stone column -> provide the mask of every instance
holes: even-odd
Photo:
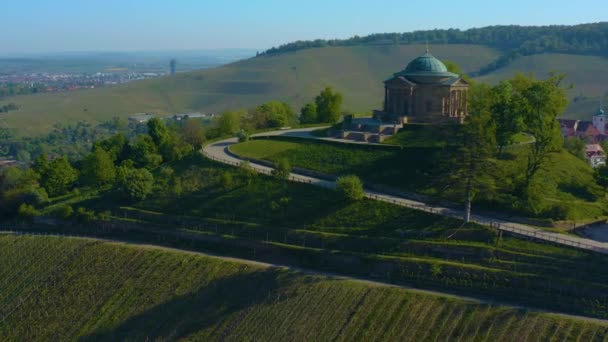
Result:
[[[384,105],[383,112],[388,112],[389,105],[388,100],[389,95],[388,94],[388,87],[385,85],[384,103]]]

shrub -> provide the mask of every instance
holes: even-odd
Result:
[[[111,212],[106,210],[107,211],[99,212],[96,216],[98,220],[103,221],[110,221],[111,219]]]
[[[48,201],[48,195],[45,189],[43,188],[37,188],[35,189],[31,189],[26,192],[23,196],[23,202],[30,205],[37,206],[44,203]]]
[[[249,133],[242,129],[237,132],[237,137],[239,142],[246,142],[250,140],[250,136]]]
[[[23,203],[19,206],[18,211],[18,215],[23,218],[30,219],[31,219],[37,215],[38,215],[38,213],[36,209],[32,205],[24,203]]]
[[[125,198],[131,201],[140,201],[145,199],[152,192],[154,183],[154,176],[146,169],[135,169],[122,166],[119,168],[117,186]]]
[[[357,201],[363,199],[364,197],[363,185],[361,181],[358,176],[352,175],[347,175],[338,178],[336,182],[336,190],[340,193],[347,199],[353,201]]]
[[[79,207],[77,211],[76,218],[77,216],[78,221],[82,222],[83,223],[87,223],[91,222],[95,220],[96,216],[95,212],[91,210],[87,210],[87,209],[83,207]]]
[[[74,212],[73,208],[69,205],[64,205],[54,210],[53,215],[59,218],[63,219],[67,219],[71,218],[74,214]]]
[[[244,161],[239,164],[239,169],[241,174],[245,179],[247,185],[250,185],[255,177],[257,173],[256,172],[248,161]]]
[[[272,171],[272,174],[276,179],[281,180],[288,180],[291,172],[292,167],[288,160],[284,159],[280,159],[275,165],[275,167]]]

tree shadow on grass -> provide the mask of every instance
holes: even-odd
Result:
[[[286,295],[277,296],[282,290],[295,280],[295,274],[283,273],[276,269],[269,269],[250,273],[241,273],[218,280],[194,292],[175,298],[128,319],[118,326],[110,330],[98,331],[83,337],[82,341],[142,340],[173,340],[187,337],[207,328],[214,327],[213,335],[219,338],[229,335],[231,330],[237,326],[249,307],[261,303],[287,299]],[[232,320],[229,325],[224,324],[226,319]]]

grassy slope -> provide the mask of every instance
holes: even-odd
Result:
[[[296,106],[311,100],[324,86],[331,85],[345,94],[345,107],[358,112],[380,107],[383,93],[382,81],[395,72],[404,68],[408,62],[424,52],[424,45],[405,45],[401,46],[365,46],[313,49],[275,56],[264,56],[242,61],[218,68],[196,72],[179,74],[161,79],[136,82],[116,87],[59,94],[45,94],[7,99],[23,107],[21,111],[5,114],[9,127],[17,128],[22,135],[34,134],[50,130],[54,123],[82,119],[101,120],[117,116],[125,117],[137,112],[150,112],[163,114],[187,111],[205,111],[210,112],[254,106],[269,100],[287,101]],[[492,49],[474,45],[448,45],[433,47],[433,53],[438,57],[455,61],[466,71],[474,71],[498,57],[498,52]]]
[[[202,340],[392,340],[481,339],[492,340],[507,339],[560,341],[565,340],[601,341],[608,333],[608,328],[601,324],[531,312],[505,307],[493,306],[417,293],[397,288],[381,287],[358,282],[303,275],[282,270],[219,260],[187,253],[77,239],[3,236],[0,240],[0,271],[3,275],[0,285],[1,310],[0,335],[5,340],[69,340],[81,338],[85,340],[152,339],[159,340],[184,338]]]
[[[286,101],[297,107],[313,98],[323,86],[331,85],[345,94],[345,108],[357,112],[364,112],[381,106],[382,96],[382,81],[395,72],[402,69],[410,60],[420,55],[424,48],[420,45],[404,45],[400,46],[359,46],[312,49],[272,56],[263,56],[208,70],[180,74],[155,80],[142,81],[116,87],[59,94],[43,94],[6,99],[22,106],[22,111],[4,114],[8,126],[17,129],[18,135],[30,135],[49,131],[54,123],[81,120],[102,120],[117,116],[125,117],[136,112],[150,112],[162,114],[189,111],[215,112],[253,106],[269,100]],[[554,54],[544,54],[521,58],[507,67],[483,77],[482,81],[494,82],[509,77],[517,71],[534,72],[539,76],[544,76],[552,70],[569,74],[568,81],[574,84],[573,96],[582,94],[591,97],[604,95],[608,88],[603,78],[598,76],[608,70],[608,60],[602,57]],[[432,46],[432,51],[437,57],[454,61],[465,71],[475,71],[495,59],[499,54],[497,50],[475,45]],[[587,118],[597,105],[598,100],[584,100],[571,106],[566,116]]]
[[[393,149],[339,145],[315,141],[303,141],[255,140],[230,147],[235,153],[250,157],[275,161],[286,159],[294,166],[301,167],[332,174],[356,174],[367,181],[431,195],[437,194],[436,185],[431,182],[441,176],[442,158],[445,154],[436,139],[430,139],[435,133],[433,127],[412,127],[392,138],[388,142],[402,145],[403,149]],[[538,183],[538,193],[542,194],[549,206],[561,204],[568,218],[576,220],[595,218],[606,215],[605,204],[597,202],[597,196],[601,197],[601,190],[596,186],[587,186],[594,183],[592,169],[583,161],[566,152],[561,152],[552,156],[547,167],[541,170],[536,178],[543,181]],[[520,162],[499,161],[500,176],[497,185],[499,189],[510,189],[513,185],[513,180],[523,173],[521,166],[525,165],[525,145],[511,150]],[[510,203],[513,199],[504,197],[487,199],[503,204]]]
[[[179,196],[173,196],[167,191],[161,191],[142,202],[130,204],[131,208],[119,208],[120,201],[106,192],[91,197],[84,189],[80,194],[53,201],[55,206],[68,202],[75,208],[83,206],[99,211],[110,210],[115,217],[139,220],[149,237],[118,230],[95,229],[96,225],[69,223],[63,228],[72,232],[133,239],[180,246],[282,264],[288,264],[320,270],[376,278],[389,282],[489,298],[525,305],[604,318],[608,317],[608,276],[604,273],[606,258],[576,250],[535,243],[508,237],[498,240],[491,229],[475,225],[462,226],[461,221],[376,201],[366,200],[353,203],[345,201],[333,191],[300,184],[285,184],[268,177],[259,176],[247,181],[239,170],[204,161],[200,163],[184,162],[185,169],[174,165],[184,190],[193,189]],[[187,240],[180,242],[171,237],[175,232],[188,234]],[[154,228],[162,229],[161,238],[152,236]]]

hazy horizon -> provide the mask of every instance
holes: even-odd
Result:
[[[363,0],[336,0],[329,2],[318,0],[296,3],[273,0],[216,2],[186,0],[170,3],[158,0],[110,0],[96,3],[71,0],[33,0],[26,2],[10,2],[3,5],[6,27],[16,28],[11,33],[0,36],[0,55],[16,55],[88,52],[134,52],[239,49],[259,51],[297,40],[328,39],[341,39],[377,33],[456,28],[464,30],[469,28],[496,25],[571,25],[604,21],[608,12],[608,3],[588,0],[578,1],[534,1],[514,0],[507,3],[497,3],[478,0],[463,1],[456,6],[452,2],[437,0],[432,3],[424,2],[407,3],[395,0],[376,1],[373,5]]]

